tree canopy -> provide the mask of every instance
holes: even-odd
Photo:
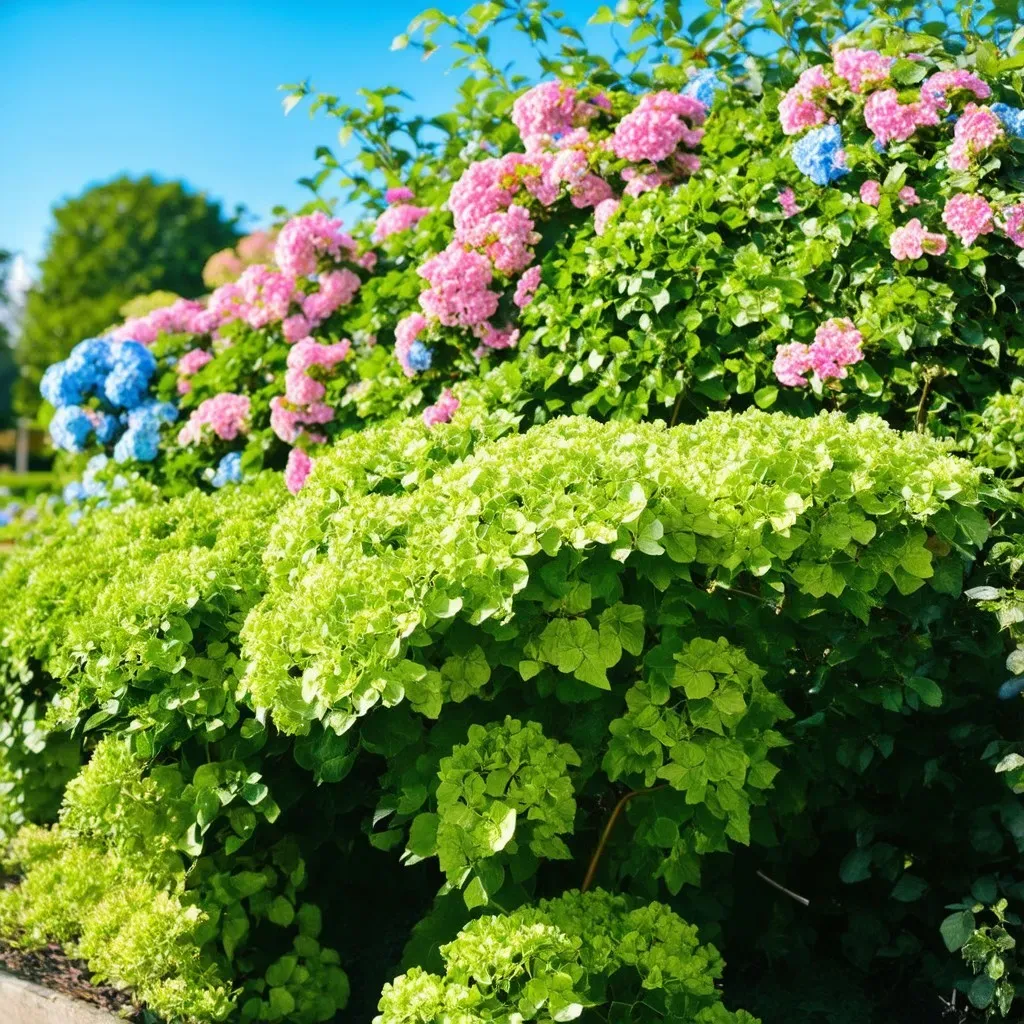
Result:
[[[130,299],[160,289],[191,298],[203,293],[202,270],[209,255],[237,241],[237,216],[227,217],[220,204],[176,181],[120,176],[61,203],[54,210],[54,223],[40,267],[39,280],[27,296],[24,327],[15,350],[22,377],[16,389],[16,408],[31,415],[38,407],[38,384],[45,367],[66,355],[76,342],[104,330],[117,320],[120,308]]]

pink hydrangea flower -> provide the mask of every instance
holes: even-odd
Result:
[[[187,423],[183,426],[178,435],[178,444],[187,445],[198,443],[205,438],[207,428],[220,439],[230,441],[248,432],[251,403],[249,396],[230,393],[221,393],[204,401],[192,413]]]
[[[517,204],[511,204],[506,211],[493,213],[482,218],[471,227],[461,229],[456,232],[456,240],[483,251],[496,269],[506,274],[515,274],[532,263],[533,253],[532,247],[540,240],[540,235],[534,229],[534,223],[526,208]],[[425,266],[419,273],[429,279],[423,272]]]
[[[610,220],[619,209],[621,205],[620,200],[613,198],[609,198],[598,204],[595,208],[594,221],[596,235],[603,235]]]
[[[290,304],[297,294],[294,279],[287,274],[276,272],[261,264],[254,264],[245,269],[234,287],[241,300],[237,312],[253,328],[261,328],[273,323],[282,321],[288,316]]]
[[[203,304],[195,300],[179,299],[168,306],[158,308],[141,317],[130,318],[120,327],[111,332],[111,337],[116,341],[134,340],[144,345],[148,345],[155,341],[159,334],[206,333],[197,329],[197,318],[206,311]]]
[[[847,81],[852,92],[861,94],[867,86],[875,85],[886,80],[894,58],[883,56],[876,51],[847,48],[834,50],[834,68],[837,75]]]
[[[414,192],[406,186],[388,188],[385,193],[385,200],[388,204],[392,204],[408,202],[415,198]]]
[[[474,332],[485,348],[500,350],[515,347],[521,334],[518,330],[510,327],[496,328],[489,324],[482,324]]]
[[[306,427],[312,425],[321,425],[332,421],[334,417],[334,408],[317,400],[305,406],[293,407],[280,396],[271,399],[270,408],[271,412],[270,419],[271,427],[276,435],[285,443],[293,443],[304,432]],[[310,439],[321,436],[309,433]]]
[[[703,136],[703,129],[696,127],[704,123],[706,108],[695,98],[665,91],[644,95],[635,109],[620,121],[610,141],[610,147],[617,157],[635,162],[649,161],[655,163],[665,160],[681,145],[691,149],[697,146]]]
[[[976,158],[1002,137],[1004,133],[1000,119],[990,108],[972,103],[967,104],[963,114],[957,120],[954,130],[954,140],[948,151],[948,164],[951,169],[961,171],[968,171]]]
[[[351,348],[351,341],[347,338],[333,344],[320,344],[310,337],[306,337],[299,341],[289,352],[287,358],[287,366],[291,369],[296,369],[304,371],[314,366],[332,368],[347,358]]]
[[[966,245],[971,245],[980,235],[992,232],[994,228],[994,217],[992,208],[983,195],[960,193],[948,199],[943,211],[942,218],[947,227]]]
[[[920,91],[923,102],[945,109],[949,107],[948,93],[960,91],[971,92],[977,99],[987,99],[991,94],[991,89],[982,79],[965,69],[937,72],[925,80]]]
[[[176,367],[178,374],[185,376],[192,376],[213,359],[211,352],[197,348],[188,351],[179,358]]]
[[[395,329],[395,355],[406,376],[413,377],[417,371],[408,365],[408,353],[414,342],[418,340],[420,334],[428,327],[428,322],[422,314],[413,313],[398,322]]]
[[[938,111],[935,105],[924,101],[903,104],[899,102],[899,96],[895,89],[885,89],[872,93],[865,105],[864,111],[865,123],[874,134],[880,146],[886,146],[892,141],[903,142],[910,138],[919,126],[933,126],[939,123]]]
[[[778,192],[777,201],[782,209],[783,215],[787,219],[799,213],[801,208],[797,204],[794,191],[790,186]]]
[[[303,297],[301,301],[303,313],[312,325],[317,325],[339,308],[350,304],[361,286],[360,277],[346,267],[319,275],[317,291]]]
[[[381,213],[377,219],[373,234],[373,240],[379,242],[395,234],[411,229],[424,217],[430,212],[430,208],[400,203],[389,207]]]
[[[624,194],[634,197],[659,188],[662,184],[670,180],[670,176],[655,170],[645,173],[635,168],[627,167],[622,172],[622,178],[628,182],[624,190]],[[609,195],[604,198],[614,198]]]
[[[289,455],[284,475],[285,484],[290,493],[294,495],[300,492],[314,466],[314,462],[306,452],[298,448],[292,448]]]
[[[432,286],[419,297],[421,307],[426,314],[447,326],[473,327],[486,321],[497,311],[500,296],[489,288],[493,278],[491,262],[481,253],[466,250],[460,243],[453,242],[444,250],[423,264],[416,272]]]
[[[1024,204],[1019,204],[1004,210],[1004,230],[1008,238],[1019,247],[1024,248]]]
[[[526,270],[518,280],[512,302],[521,309],[531,304],[541,279],[541,269],[540,265],[534,265]]]
[[[847,376],[846,367],[863,359],[862,347],[863,339],[861,333],[849,318],[833,318],[820,325],[816,330],[815,339],[808,349],[808,358],[817,377],[822,380],[834,378],[842,379]]]
[[[861,201],[868,205],[875,207],[879,205],[881,197],[881,185],[877,180],[871,179],[862,184],[859,192]]]
[[[579,186],[571,190],[570,199],[573,206],[578,209],[584,209],[595,207],[605,200],[613,198],[614,193],[607,181],[595,174],[588,174],[583,180]]]
[[[780,383],[787,386],[806,386],[808,382],[806,375],[812,368],[812,364],[809,352],[809,347],[802,343],[795,342],[778,346],[773,366],[773,370]]]
[[[342,221],[330,218],[320,210],[312,214],[293,218],[282,229],[275,246],[275,261],[283,272],[294,277],[314,275],[318,268],[318,262],[321,257],[329,257],[335,261],[353,258],[357,248],[355,241],[341,230]]]
[[[531,157],[521,153],[511,153],[499,158],[489,158],[469,165],[452,188],[448,200],[448,206],[453,216],[456,229],[470,228],[477,222],[488,215],[505,209],[512,203],[517,193],[524,187],[528,187],[527,178],[538,178],[539,172]]]
[[[898,196],[901,202],[907,207],[917,205],[921,202],[915,190],[912,186],[905,186],[899,190]]]
[[[930,233],[924,229],[919,219],[913,218],[908,224],[893,231],[890,236],[890,251],[896,260],[920,259],[925,252],[934,255],[941,255],[947,251],[947,239],[942,233]]]
[[[575,90],[556,81],[542,83],[528,90],[513,103],[511,117],[528,151],[543,147],[555,136],[572,130],[577,115],[584,104],[578,104]]]
[[[831,83],[821,66],[816,65],[804,71],[799,78],[795,86],[785,94],[779,105],[779,116],[783,132],[787,135],[794,135],[804,130],[824,124],[827,118],[826,112],[819,104],[818,100],[823,98],[831,87]]]
[[[437,402],[423,410],[422,416],[425,424],[429,427],[450,422],[454,414],[460,406],[460,402],[450,389],[445,388]]]
[[[325,385],[298,368],[289,368],[285,375],[285,399],[293,405],[298,406],[310,405],[320,401],[326,393]]]

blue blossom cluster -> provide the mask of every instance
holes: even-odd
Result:
[[[711,109],[717,92],[727,88],[726,84],[711,68],[705,68],[695,73],[681,90],[681,94],[697,99],[709,110]]]
[[[991,104],[991,109],[1001,121],[1007,133],[1018,138],[1024,138],[1024,109],[1017,108],[1003,103],[998,102]]]
[[[227,485],[240,483],[242,479],[241,452],[234,451],[227,454],[221,459],[211,480],[212,486],[219,489]]]
[[[90,499],[101,499],[98,506],[103,507],[109,506],[108,493],[108,487],[104,481],[97,479],[97,475],[107,467],[109,461],[106,455],[99,454],[90,459],[83,474],[81,481],[72,481],[63,487],[62,498],[67,505]]]
[[[120,464],[131,461],[149,462],[155,459],[158,451],[161,425],[175,422],[179,413],[175,406],[167,402],[147,401],[128,412],[123,418],[127,428],[114,446],[114,461]]]
[[[120,462],[136,459],[149,462],[156,457],[160,423],[174,421],[178,411],[166,403],[153,403],[149,397],[150,383],[157,368],[157,360],[147,348],[135,341],[116,342],[105,338],[90,338],[77,344],[65,361],[51,365],[45,373],[40,386],[42,396],[57,409],[49,427],[54,446],[70,452],[83,452],[92,438],[104,445],[114,442],[123,427],[128,426],[115,447],[115,459]],[[92,398],[103,408],[90,408],[82,404]]]
[[[417,372],[422,372],[430,369],[432,362],[432,351],[422,342],[417,340],[412,343],[408,350],[406,361],[409,368]]]
[[[19,512],[21,511],[20,506],[16,503],[10,503],[3,507],[0,507],[0,527],[10,526],[17,517]]]
[[[792,157],[798,169],[818,185],[827,185],[850,172],[845,163],[845,155],[841,130],[839,124],[830,124],[810,130],[793,145]]]

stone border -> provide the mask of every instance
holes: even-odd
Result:
[[[88,1003],[22,979],[0,969],[0,1019],[5,1024],[109,1024],[120,1019]]]

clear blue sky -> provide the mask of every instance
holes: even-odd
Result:
[[[242,202],[262,221],[274,205],[296,206],[309,197],[295,180],[316,170],[312,152],[318,144],[336,145],[336,122],[322,117],[311,121],[303,106],[285,118],[277,85],[310,77],[316,87],[354,101],[356,88],[395,84],[413,94],[419,109],[430,115],[446,108],[455,84],[446,74],[449,53],[440,53],[424,64],[413,50],[389,52],[390,43],[429,0],[290,0],[0,0],[0,36],[4,65],[0,83],[0,247],[22,252],[33,263],[41,254],[53,204],[119,172],[178,178],[222,201],[228,210]],[[560,5],[580,28],[599,0],[565,0]],[[457,14],[469,5],[469,0],[433,0],[436,5]],[[508,56],[525,60],[521,45]]]

